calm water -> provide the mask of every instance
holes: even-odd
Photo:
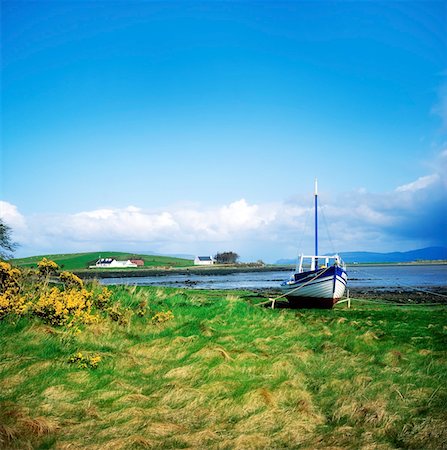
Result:
[[[289,278],[292,272],[282,271],[271,271],[267,272],[240,273],[221,275],[200,275],[192,274],[184,275],[174,274],[146,277],[126,277],[102,279],[101,283],[105,285],[118,284],[149,286],[185,287],[199,289],[266,289],[277,288],[282,281]],[[400,266],[348,267],[348,287],[352,288],[359,287],[368,287],[394,289],[409,287],[447,286],[447,265],[421,265],[419,266]]]

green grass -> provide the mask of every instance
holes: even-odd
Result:
[[[145,301],[149,309],[144,317],[133,316],[130,324],[121,326],[109,319],[84,327],[78,335],[26,319],[0,321],[0,435],[6,448],[126,448],[263,449],[267,448],[444,449],[447,441],[447,376],[446,372],[447,308],[420,306],[402,307],[354,301],[351,309],[339,304],[332,310],[309,310],[271,309],[253,306],[263,300],[248,292],[200,291],[154,288],[114,287],[114,299],[132,310]],[[67,363],[69,357],[78,351],[103,357],[97,369],[80,369]],[[168,310],[173,312],[175,319],[159,324],[150,321],[155,313]]]
[[[59,265],[62,269],[72,271],[85,269],[95,264],[99,257],[106,258],[114,257],[118,260],[125,260],[135,258],[144,260],[144,267],[187,267],[193,265],[193,260],[162,256],[146,255],[118,252],[90,252],[88,253],[60,254],[35,256],[24,258],[18,258],[11,261],[14,265],[21,267],[37,267],[37,263],[43,258],[51,259]]]

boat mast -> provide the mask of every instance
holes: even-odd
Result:
[[[315,256],[318,256],[318,213],[317,209],[318,205],[318,195],[317,178],[315,178],[315,188],[314,199],[315,219]],[[319,269],[318,268],[318,260],[316,257],[315,264],[315,270]]]

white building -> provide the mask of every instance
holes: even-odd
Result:
[[[96,263],[95,265],[90,266],[90,268],[134,268],[138,267],[137,264],[133,263],[129,260],[125,261],[117,261],[116,259],[112,258],[100,258]]]
[[[197,265],[211,265],[215,263],[215,260],[210,256],[196,256],[194,260],[194,264]]]

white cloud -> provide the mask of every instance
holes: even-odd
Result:
[[[222,229],[235,230],[254,229],[259,227],[262,224],[263,220],[259,213],[259,207],[256,205],[248,205],[245,199],[241,199],[230,204],[230,205],[221,207],[218,214],[219,222],[223,225]]]
[[[168,248],[175,252],[188,252],[195,253],[206,246],[210,248],[206,253],[218,251],[220,245],[230,248],[237,243],[242,244],[247,241],[266,239],[266,233],[280,223],[276,216],[283,206],[279,204],[273,205],[263,205],[249,204],[244,198],[229,204],[211,208],[202,208],[197,205],[169,209],[162,211],[146,211],[136,207],[100,209],[65,215],[38,214],[27,218],[29,226],[28,233],[22,234],[21,244],[24,251],[37,253],[57,251],[65,248],[74,250],[87,248],[94,249],[106,246],[113,248],[120,246],[130,246],[138,250],[153,249],[161,252]],[[13,228],[26,220],[14,205],[5,202],[10,223]],[[289,211],[283,216],[290,225],[291,215]],[[301,209],[294,209],[301,214]],[[180,250],[173,250],[177,246]]]
[[[153,251],[164,253],[208,254],[223,250],[237,251],[244,260],[264,259],[269,261],[292,256],[299,250],[312,252],[313,240],[313,224],[312,201],[297,198],[284,202],[253,204],[242,198],[228,204],[205,208],[197,204],[178,205],[159,211],[147,210],[137,207],[99,209],[70,214],[47,215],[43,214],[24,217],[15,205],[5,202],[0,203],[1,216],[18,233],[16,238],[22,246],[20,251],[21,255],[69,251],[93,251],[100,250]],[[438,172],[420,178],[397,188],[392,192],[381,194],[368,193],[363,189],[343,194],[329,204],[324,205],[324,194],[319,197],[323,200],[323,206],[320,221],[320,247],[323,252],[358,250],[383,251],[404,250],[427,245],[447,245],[447,186],[442,171],[447,153],[438,156],[443,163],[438,165]]]
[[[24,217],[18,210],[17,206],[5,201],[0,201],[0,216],[4,221],[4,222],[15,230],[21,230],[26,228],[26,222]]]
[[[129,207],[121,209],[105,209],[82,212],[64,218],[62,229],[66,228],[70,229],[75,240],[102,240],[142,241],[161,238],[168,233],[176,233],[178,226],[171,214],[167,212],[155,213],[145,213],[140,209],[130,205]]]
[[[363,219],[363,221],[370,224],[379,225],[390,224],[390,217],[382,212],[375,210],[371,205],[362,204],[355,209],[355,214],[359,219]]]
[[[416,181],[400,186],[396,188],[396,192],[404,192],[408,191],[412,192],[426,188],[438,181],[440,177],[437,173],[431,175],[420,177]]]

